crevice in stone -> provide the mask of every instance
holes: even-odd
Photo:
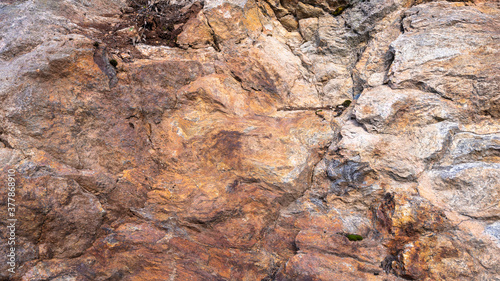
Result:
[[[204,14],[205,19],[206,17],[206,22],[210,30],[210,34],[212,35],[213,43],[213,47],[217,52],[221,52],[221,43],[210,22],[209,18]]]
[[[350,71],[350,75],[353,85],[351,90],[352,92],[352,99],[357,100],[363,91],[366,85],[366,81],[362,80],[356,68],[356,66],[361,59],[362,56],[368,47],[364,46],[356,52],[356,58],[352,65],[352,66],[349,71]],[[366,42],[367,46],[368,44],[370,39],[368,38]]]
[[[401,17],[400,22],[400,34],[404,34],[405,33],[404,22],[405,17],[404,13]]]
[[[417,176],[413,175],[403,176],[398,174],[391,170],[381,170],[384,172],[391,178],[396,181],[401,182],[416,182],[418,178]]]
[[[103,73],[108,77],[109,81],[109,87],[112,88],[116,86],[118,82],[118,79],[116,75],[116,71],[115,69],[111,64],[109,60],[107,55],[107,51],[105,47],[96,46],[95,49],[93,59],[96,64]]]
[[[352,92],[352,96],[353,100],[358,100],[361,95],[361,94],[365,88],[366,84],[366,81],[362,80],[359,75],[359,74],[352,70],[351,73],[351,79],[353,83]]]
[[[395,51],[393,47],[391,46],[389,46],[389,50],[385,53],[384,58],[384,62],[385,72],[383,80],[383,84],[385,85],[389,84],[390,79],[389,78],[392,65],[395,59]]]
[[[463,212],[459,212],[460,215],[474,220],[485,221],[496,221],[500,220],[500,215],[484,216],[476,216],[468,214]],[[487,208],[485,208],[485,210],[496,207],[494,206],[496,205],[492,205]]]
[[[230,76],[234,78],[240,85],[241,89],[243,89],[245,91],[250,92],[252,89],[256,91],[261,91],[258,89],[254,89],[256,88],[252,87],[249,88],[245,86],[243,81],[241,77],[238,75],[232,70],[230,70]]]
[[[466,248],[467,255],[468,253],[474,260],[475,261],[482,267],[487,270],[491,270],[492,268],[486,266],[477,258],[472,254],[470,249]]]
[[[1,135],[0,136],[0,143],[2,143],[5,147],[10,149],[14,149],[12,145]]]
[[[450,147],[453,141],[454,137],[454,135],[458,132],[458,128],[455,128],[455,130],[451,129],[450,130],[446,136],[441,149],[437,151],[431,155],[426,159],[425,158],[426,165],[426,169],[435,169],[438,164],[446,155],[450,153]]]
[[[335,108],[332,106],[328,106],[310,107],[300,107],[284,106],[286,107],[281,107],[277,108],[277,111],[309,111],[326,110],[332,110]]]
[[[424,82],[420,81],[419,81],[415,83],[416,88],[424,92],[428,92],[439,96],[444,99],[449,101],[453,101],[454,100],[450,97],[448,97],[443,93],[441,92],[429,85]]]

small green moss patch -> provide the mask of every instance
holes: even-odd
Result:
[[[346,237],[351,241],[359,241],[363,240],[363,237],[361,235],[353,234],[345,234]]]
[[[348,7],[346,6],[341,6],[337,8],[336,9],[333,13],[334,16],[338,16],[338,15],[342,14],[342,12]]]
[[[351,103],[351,100],[346,100],[342,103],[342,107],[343,106],[347,108]]]

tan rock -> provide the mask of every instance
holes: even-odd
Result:
[[[316,18],[305,18],[307,19],[303,19],[299,20],[299,22],[300,32],[305,41],[312,41],[315,36],[315,34],[318,28],[318,19]]]
[[[292,31],[297,30],[298,26],[298,22],[297,21],[293,15],[287,15],[281,18],[280,19],[281,24],[289,31]]]
[[[316,18],[322,15],[324,11],[320,8],[300,2],[299,2],[297,6],[297,17],[300,21],[300,19],[316,17]]]
[[[496,94],[498,90],[498,70],[498,63],[495,57],[495,52],[498,48],[497,40],[490,35],[496,33],[498,22],[498,10],[493,7],[484,9],[445,2],[439,2],[417,6],[407,11],[403,23],[405,33],[392,43],[395,55],[391,70],[389,82],[396,87],[418,87],[424,90],[434,92],[445,98],[452,100],[496,117]],[[460,24],[455,20],[460,17]],[[472,97],[469,93],[475,93]]]
[[[214,44],[212,31],[209,27],[204,15],[201,11],[197,16],[190,19],[183,27],[182,33],[178,35],[177,39],[177,43],[181,46],[185,47],[200,48],[211,46]]]
[[[0,182],[8,182],[8,170],[15,169],[18,228],[16,232],[17,274],[8,275],[6,247],[0,256],[0,280],[458,280],[495,280],[499,274],[500,238],[498,191],[500,141],[496,89],[498,5],[491,3],[434,2],[417,5],[416,1],[318,1],[230,0],[195,3],[198,10],[189,10],[194,1],[182,0],[152,3],[169,12],[168,24],[174,28],[161,36],[178,39],[165,45],[145,40],[131,44],[129,29],[142,6],[126,8],[124,1],[96,1],[92,2],[28,1],[4,1],[0,6],[0,102]],[[4,204],[9,195],[7,188],[0,189]],[[119,61],[116,69],[108,62],[112,57]],[[0,208],[0,217],[8,217],[7,208]],[[152,5],[144,0],[138,0],[139,5]]]

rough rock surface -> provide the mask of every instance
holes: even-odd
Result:
[[[500,6],[496,1],[474,2],[391,0],[358,1],[286,0],[127,1],[123,0],[9,0],[0,2],[0,189],[1,240],[0,273],[1,280],[455,280],[500,280],[500,15]],[[16,169],[16,243],[17,265],[15,275],[7,272],[7,170]]]

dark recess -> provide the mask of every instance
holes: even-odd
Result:
[[[147,0],[129,0],[129,4],[133,11],[131,16],[131,20],[139,30],[140,38],[139,40],[144,43],[151,45],[163,45],[173,47],[177,46],[176,39],[179,34],[183,31],[184,24],[192,17],[197,15],[199,11],[203,8],[205,2],[196,2],[190,5],[186,6],[175,5],[169,4],[169,1],[160,1],[151,5],[149,4]]]

